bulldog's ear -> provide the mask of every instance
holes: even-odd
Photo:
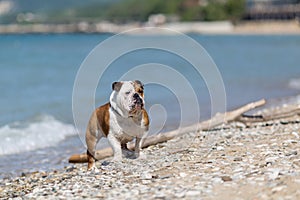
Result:
[[[112,85],[112,89],[118,92],[119,90],[120,92],[121,87],[123,83],[124,82],[114,82]]]
[[[133,81],[143,90],[144,88],[144,86],[142,82],[138,80]]]

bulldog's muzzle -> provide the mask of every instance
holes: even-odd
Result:
[[[133,96],[134,102],[133,100],[134,103],[132,107],[133,110],[134,108],[137,109],[143,109],[144,103],[143,105],[143,100],[138,93],[135,93]]]

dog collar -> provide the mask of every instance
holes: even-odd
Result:
[[[116,109],[111,106],[111,105],[110,103],[110,107],[114,113],[115,113],[120,117],[125,117],[121,115]],[[134,116],[127,115],[129,116],[126,118],[134,118]]]
[[[115,113],[119,116],[122,117],[122,116],[116,109],[111,106],[111,105],[110,103],[110,107],[114,113]]]

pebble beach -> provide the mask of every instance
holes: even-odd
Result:
[[[129,159],[125,158],[120,162],[111,162],[110,158],[96,162],[100,172],[86,172],[86,164],[71,164],[63,169],[54,171],[46,172],[23,173],[20,177],[2,179],[0,183],[0,199],[7,199],[132,199],[300,199],[300,116],[293,117],[264,122],[254,123],[247,125],[236,122],[216,127],[208,131],[198,131],[187,133],[180,137],[144,149],[145,159]]]

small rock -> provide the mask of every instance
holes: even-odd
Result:
[[[285,185],[281,186],[278,186],[272,189],[273,194],[274,193],[279,192],[286,188],[288,186],[283,186]]]
[[[99,193],[94,196],[97,198],[105,198],[105,195],[101,193]]]
[[[220,167],[213,167],[215,168],[211,169],[212,172],[216,172],[220,171]]]
[[[157,178],[161,179],[165,179],[169,178],[173,176],[172,174],[164,174],[166,175],[162,175]]]
[[[186,193],[184,192],[181,192],[173,194],[176,196],[174,197],[181,198],[185,197]]]
[[[292,151],[287,153],[284,155],[287,156],[297,155],[299,153],[295,150]]]
[[[188,151],[191,152],[196,152],[198,150],[195,148],[189,148]]]
[[[142,183],[145,185],[147,185],[151,183],[151,180],[142,180]]]
[[[219,177],[214,177],[216,178],[212,178],[211,181],[212,183],[217,184],[222,183],[222,179]]]
[[[274,180],[279,176],[280,170],[281,169],[269,169],[270,173],[271,172],[269,176],[269,179]]]
[[[156,193],[154,197],[156,199],[165,199],[166,198],[166,194],[162,193]]]
[[[76,168],[72,166],[65,169],[67,170],[64,171],[68,172],[71,172],[75,170]]]
[[[232,181],[232,178],[229,176],[222,176],[221,178],[224,182],[231,181]]]
[[[152,175],[148,172],[145,172],[141,174],[140,177],[140,178],[144,180],[148,180],[152,179]]]
[[[201,194],[201,192],[199,191],[193,190],[189,190],[191,191],[187,191],[185,195],[188,196],[200,196]]]
[[[242,161],[242,158],[240,157],[236,157],[232,160],[235,161]]]
[[[300,138],[298,133],[296,132],[292,132],[292,136],[293,134],[298,140]]]
[[[275,162],[276,162],[276,159],[277,161],[279,157],[275,156],[273,157],[267,157],[265,160],[268,165],[269,163],[272,164]]]
[[[217,150],[220,151],[224,150],[224,147],[220,146],[219,147],[218,145]]]

